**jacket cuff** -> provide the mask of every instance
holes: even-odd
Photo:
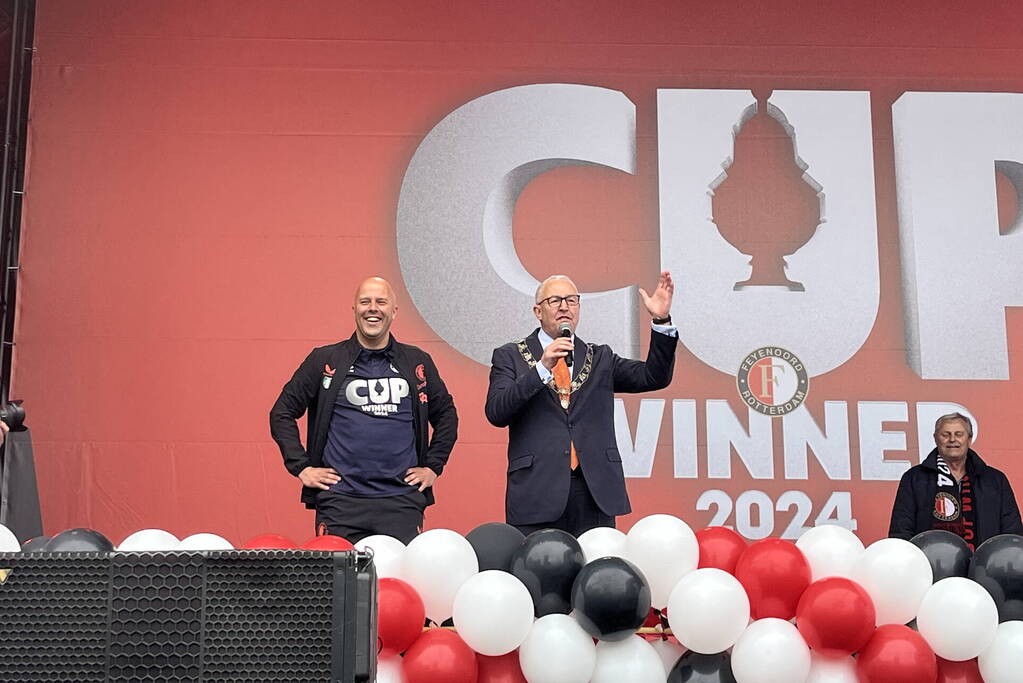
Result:
[[[298,477],[301,471],[308,467],[312,464],[307,460],[306,460],[295,465],[287,465],[286,468],[293,476]]]

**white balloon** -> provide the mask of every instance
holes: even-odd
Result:
[[[401,657],[396,656],[392,657],[382,657],[377,660],[377,675],[375,679],[375,683],[407,683],[407,679],[403,670]]]
[[[404,552],[399,576],[415,588],[424,601],[427,617],[438,624],[451,617],[454,600],[459,589],[467,579],[478,573],[478,559],[470,543],[460,534],[448,529],[432,529],[421,534],[412,540]]]
[[[810,671],[805,683],[859,683],[856,671],[856,661],[850,656],[827,657],[811,651],[811,662]]]
[[[852,579],[863,587],[870,596],[875,606],[877,626],[888,624],[906,624],[915,618],[923,598],[933,583],[933,573],[926,556],[918,547],[906,540],[894,538],[886,538],[871,544],[855,563]]]
[[[164,530],[158,529],[143,529],[127,536],[115,550],[122,552],[169,551],[178,549],[180,541],[176,536]]]
[[[6,526],[0,524],[0,552],[20,552],[21,548],[20,544],[14,533],[9,530]]]
[[[596,646],[596,664],[590,683],[664,683],[666,676],[660,657],[644,639],[637,635],[633,635],[621,641],[601,641]]]
[[[651,589],[652,606],[656,608],[666,607],[672,590],[681,578],[697,568],[699,559],[699,546],[694,532],[684,521],[671,515],[655,514],[639,520],[630,530],[626,536],[625,553],[624,557],[635,564],[647,579]]]
[[[792,623],[778,618],[764,618],[751,623],[735,644],[731,656],[732,671],[737,683],[803,683],[810,672],[811,662],[810,650],[799,632]]]
[[[601,557],[624,557],[626,539],[626,535],[617,529],[609,527],[596,527],[583,533],[577,539],[583,551],[586,564]]]
[[[666,675],[670,673],[675,664],[678,660],[686,651],[682,646],[670,640],[662,639],[658,639],[649,643],[661,659]]]
[[[398,539],[385,535],[371,535],[354,544],[355,549],[366,552],[368,548],[372,550],[374,564],[378,578],[401,578],[401,565],[406,546]]]
[[[998,625],[997,607],[991,596],[980,584],[964,577],[949,577],[936,582],[927,592],[920,606],[917,621],[918,630],[937,656],[952,661],[964,661],[978,656],[990,646],[995,636]]]
[[[830,524],[826,524],[808,529],[796,542],[796,546],[803,552],[810,565],[813,581],[832,576],[852,578],[855,564],[865,550],[863,544],[853,532],[841,526]]]
[[[181,540],[176,550],[204,551],[205,550],[230,550],[234,549],[233,545],[226,539],[216,534],[208,533],[196,533]]]
[[[519,662],[523,675],[529,683],[588,683],[595,670],[596,650],[592,639],[571,616],[560,614],[550,614],[537,619],[519,649]]]
[[[521,645],[533,625],[534,607],[529,591],[519,579],[505,571],[489,570],[479,573],[467,579],[458,590],[453,605],[453,618],[458,630],[458,634],[474,651],[487,656],[499,656],[509,653]]]
[[[1001,623],[997,628],[996,633],[991,643],[986,650],[979,655],[979,670],[985,683],[1015,683],[1019,681],[1021,661],[1023,663],[1023,621],[1012,620]]]
[[[750,619],[750,603],[744,588],[736,578],[724,571],[714,568],[703,568],[690,572],[677,583],[668,600],[668,621],[674,635],[684,647],[702,654],[713,654],[721,652],[732,646],[744,631]]]

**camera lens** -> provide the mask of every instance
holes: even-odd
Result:
[[[6,423],[11,430],[17,430],[21,428],[24,422],[26,414],[24,408],[21,406],[22,400],[15,400],[0,406],[0,421]]]

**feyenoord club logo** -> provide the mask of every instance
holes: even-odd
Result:
[[[956,498],[950,494],[945,492],[939,492],[935,498],[935,505],[933,513],[935,518],[941,521],[953,521],[959,518],[960,514],[959,504]]]
[[[761,413],[772,417],[784,415],[793,411],[806,400],[808,389],[808,374],[801,360],[792,352],[776,346],[766,346],[755,350],[744,358],[737,374],[737,386],[740,397],[748,406]]]

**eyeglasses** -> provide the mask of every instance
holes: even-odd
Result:
[[[560,308],[563,301],[570,307],[577,307],[580,303],[580,295],[574,294],[575,295],[561,296],[554,296],[548,297],[537,302],[538,305],[545,303],[550,307],[555,309]]]

